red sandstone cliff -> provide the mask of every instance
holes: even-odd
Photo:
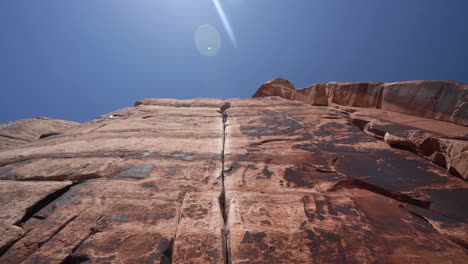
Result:
[[[0,123],[0,150],[14,147],[37,140],[41,138],[51,136],[60,131],[79,124],[71,121],[60,120],[43,117],[39,117],[34,119],[24,119],[10,122]]]
[[[446,89],[464,88],[455,94],[464,94],[467,85],[452,83],[444,84],[437,97],[412,98],[413,102],[437,102],[430,112],[424,103],[415,111],[407,101],[392,99],[402,95],[399,84],[318,84],[298,91],[286,80],[266,82],[254,96],[265,98],[220,100],[201,98],[190,100],[142,99],[132,107],[124,108],[39,140],[0,151],[0,263],[464,263],[467,255],[468,185],[466,181],[466,138],[468,127],[462,125],[466,117],[461,110],[467,98],[447,94]],[[422,85],[413,97],[421,96],[425,82],[403,84]],[[444,105],[443,98],[450,98],[455,105]]]
[[[468,126],[468,84],[459,83],[450,81],[415,81],[388,83],[369,82],[349,83],[343,83],[335,82],[314,84],[308,87],[296,90],[290,82],[282,78],[276,78],[262,85],[252,97],[279,96],[288,99],[301,101],[309,104],[321,106],[331,106],[336,105],[373,108],[402,113],[415,116],[450,122],[461,125]]]

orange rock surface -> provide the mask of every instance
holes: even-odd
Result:
[[[383,109],[386,85],[377,83],[349,85],[334,83],[332,99],[329,91],[331,84],[314,84],[302,93],[285,79],[264,84],[255,95],[260,98],[223,100],[202,98],[187,100],[161,99],[142,99],[133,106],[112,112],[45,138],[0,151],[0,263],[385,263],[466,263],[468,236],[468,194],[466,144],[467,127],[455,122],[439,121],[450,115],[434,115],[432,120],[418,116],[421,111],[400,113]],[[458,97],[457,106],[465,102]]]
[[[62,130],[78,125],[76,122],[41,117],[34,119],[24,119],[10,122],[0,123],[0,150],[11,148],[43,138],[49,137],[58,134]]]

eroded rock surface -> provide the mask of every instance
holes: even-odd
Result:
[[[468,84],[464,84],[450,81],[415,81],[392,83],[364,82],[356,83],[341,83],[335,82],[316,84],[298,90],[288,81],[278,77],[262,85],[252,97],[279,96],[286,99],[304,102],[316,106],[329,106],[343,110],[352,120],[355,125],[368,134],[384,141],[394,147],[405,149],[418,154],[447,169],[452,174],[468,180],[468,114],[466,105],[468,104]],[[287,89],[281,89],[275,88],[287,82],[289,84]]]
[[[331,82],[327,83],[319,83],[297,90],[288,80],[281,78],[277,78],[263,84],[253,96],[255,98],[269,96],[279,96],[286,99],[301,101],[313,105],[326,105],[333,106],[337,105],[357,107],[373,108],[402,113],[425,118],[429,118],[453,123],[465,126],[468,126],[468,84],[461,83],[450,81],[413,81],[389,83],[370,82],[348,83]]]
[[[436,126],[428,132],[401,129],[391,122],[393,112],[366,112],[354,107],[338,109],[275,97],[222,100],[201,98],[190,100],[142,99],[133,106],[112,112],[63,132],[47,140],[39,140],[0,152],[0,200],[4,206],[0,207],[0,263],[464,263],[467,255],[468,183],[450,173],[447,168],[463,169],[467,162],[450,155],[450,151],[465,153],[462,146],[450,142],[433,152],[449,157],[445,167],[406,149],[396,148],[378,132],[383,129],[395,137],[411,139],[417,151],[431,152],[433,148],[418,140],[419,133],[438,134],[438,139],[457,140],[465,132]],[[323,93],[316,90],[317,102],[324,103]],[[428,124],[414,122],[414,129]],[[401,117],[398,125],[403,126],[405,120]]]
[[[0,123],[0,150],[11,148],[43,138],[51,137],[60,133],[60,131],[79,124],[71,121],[52,119],[44,117],[40,117],[35,119],[24,119],[10,122]]]
[[[225,153],[225,189],[228,208],[228,223],[232,263],[274,263],[280,260],[286,263],[384,263],[421,262],[434,263],[447,261],[464,262],[456,257],[466,255],[467,185],[465,181],[450,175],[443,169],[412,153],[394,148],[358,129],[347,115],[327,107],[311,107],[298,103],[255,101],[231,100],[231,107],[227,110],[228,120]]]

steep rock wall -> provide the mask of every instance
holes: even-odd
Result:
[[[275,97],[223,100],[200,98],[191,100],[141,99],[132,107],[121,109],[62,132],[47,140],[39,140],[0,152],[0,215],[9,217],[0,217],[0,263],[408,263],[463,263],[467,254],[468,186],[467,182],[448,173],[439,166],[408,151],[394,148],[366,131],[357,120],[364,117],[377,121],[394,118],[381,112],[368,113],[307,104]]]
[[[279,78],[269,81],[260,87],[253,97],[272,96],[278,96],[291,100],[299,101],[318,106],[323,105],[330,106],[350,112],[355,124],[368,134],[384,141],[392,146],[405,149],[418,154],[447,169],[452,174],[468,180],[468,106],[468,85],[449,81],[416,81],[392,83],[365,82],[355,83],[341,83],[335,82],[316,84],[296,91],[290,83],[287,89],[271,89],[287,82]]]
[[[414,81],[390,83],[367,82],[351,83],[346,83],[332,82],[325,84],[315,84],[311,86],[297,90],[294,87],[287,79],[277,78],[263,84],[253,96],[253,98],[268,96],[279,96],[291,100],[296,100],[315,105],[335,105],[370,108],[374,108],[444,121],[466,126],[468,126],[468,84],[459,83],[450,81]]]

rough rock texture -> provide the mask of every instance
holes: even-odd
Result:
[[[342,110],[349,112],[353,123],[366,133],[379,139],[384,141],[393,147],[407,150],[417,154],[430,160],[434,163],[446,168],[448,172],[456,176],[468,179],[468,127],[445,122],[402,114],[394,112],[371,109],[346,108]]]
[[[382,109],[416,116],[450,122],[468,127],[468,84],[459,83],[450,81],[414,81],[390,83],[367,82],[351,83],[344,83],[332,82],[325,84],[321,83],[297,90],[294,87],[288,80],[281,78],[277,78],[263,84],[252,97],[279,96],[287,99],[300,101],[315,105],[327,105],[331,106],[336,105]]]
[[[325,84],[317,84],[297,90],[285,79],[278,78],[270,81],[260,87],[253,97],[278,96],[291,100],[301,101],[315,106],[324,105],[343,110],[352,118],[352,122],[366,133],[384,141],[392,146],[405,149],[418,154],[447,169],[452,174],[468,180],[468,106],[468,85],[449,81],[415,81],[395,83],[364,82],[358,83],[342,83],[332,82]],[[288,90],[274,88],[284,84],[288,83]]]
[[[466,263],[468,236],[468,183],[440,166],[410,151],[393,147],[381,138],[380,126],[387,126],[396,113],[351,107],[337,109],[274,97],[223,100],[199,98],[191,100],[141,99],[132,107],[121,109],[75,127],[47,140],[40,140],[0,152],[0,229],[0,263]],[[411,131],[396,129],[395,137],[414,138],[418,150],[432,152],[432,147],[422,148],[420,143]],[[454,138],[464,133],[448,127],[442,128],[436,126],[428,133],[432,136],[436,132]],[[457,159],[442,148],[460,149],[458,144],[438,148],[437,152],[450,158],[450,168],[454,168]],[[415,122],[414,128],[429,126],[412,120],[409,115],[399,122]],[[320,98],[315,100],[323,102],[323,92],[314,91]],[[466,161],[458,159],[460,167],[466,166]]]
[[[39,117],[35,119],[24,119],[10,122],[0,123],[0,150],[14,147],[34,141],[40,138],[44,138],[58,134],[62,130],[66,129],[78,124],[76,122]]]
[[[288,80],[281,78],[275,78],[263,84],[256,92],[253,96],[254,98],[257,97],[276,96],[280,96],[287,99],[294,99],[295,92],[295,87]]]
[[[468,186],[466,182],[448,174],[437,166],[409,152],[393,148],[381,141],[364,133],[352,124],[352,119],[342,112],[326,107],[311,107],[298,103],[232,100],[231,107],[227,110],[228,122],[226,137],[224,185],[228,207],[227,221],[229,230],[230,256],[233,263],[380,263],[412,263],[463,262],[462,256],[466,256],[466,242]]]

